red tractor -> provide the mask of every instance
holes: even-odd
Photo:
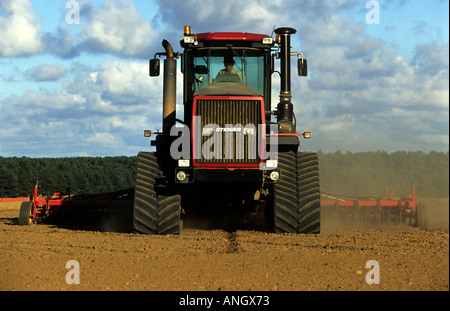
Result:
[[[163,114],[162,132],[145,131],[145,137],[157,134],[151,145],[157,148],[155,152],[139,152],[133,212],[134,232],[150,234],[179,234],[182,226],[182,219],[192,217],[200,210],[215,217],[222,211],[233,210],[240,219],[260,218],[268,230],[280,233],[320,233],[320,198],[318,157],[316,153],[299,152],[299,137],[310,138],[310,132],[298,133],[291,97],[291,57],[296,57],[298,75],[307,76],[307,63],[302,53],[291,52],[291,37],[297,30],[290,28],[275,28],[276,39],[264,34],[229,32],[202,33],[194,34],[187,25],[180,43],[183,53],[174,52],[169,42],[163,39],[164,52],[156,53],[149,63],[149,76],[158,76],[160,72],[160,57],[164,55]],[[177,61],[180,57],[183,77],[183,96],[184,120],[179,120],[176,115],[176,87]],[[272,75],[277,72],[281,78],[279,100],[274,109],[271,100]],[[275,71],[275,63],[280,60],[280,71]]]

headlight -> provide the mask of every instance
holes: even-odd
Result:
[[[255,135],[255,129],[251,127],[247,128],[244,128],[244,135],[253,136]]]
[[[190,161],[187,159],[179,159],[178,162],[178,166],[181,167],[189,167],[190,165]]]
[[[179,171],[176,175],[176,177],[179,181],[183,181],[185,180],[187,176],[185,172],[183,171]]]
[[[202,136],[212,136],[213,134],[213,129],[211,128],[204,127],[202,130]]]
[[[262,44],[273,44],[273,38],[271,37],[264,37],[262,40]]]
[[[266,167],[269,168],[276,168],[277,166],[277,160],[267,160],[266,163]]]
[[[274,171],[270,173],[270,179],[274,181],[277,181],[279,178],[279,173],[276,171]]]
[[[184,43],[196,44],[195,43],[195,37],[193,36],[185,36],[184,39]]]

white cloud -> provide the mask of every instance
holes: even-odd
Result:
[[[331,122],[327,124],[322,124],[318,126],[319,131],[322,133],[327,133],[332,137],[342,137],[342,135],[348,135],[353,129],[353,128],[355,124],[355,120],[353,116],[348,115],[342,117],[331,120],[328,121],[332,121]]]
[[[132,0],[113,1],[109,0],[105,0],[102,9],[94,6],[88,10],[90,13],[87,24],[81,34],[82,40],[78,48],[82,50],[98,53],[109,53],[119,55],[126,57],[133,57],[148,58],[151,52],[150,48],[154,39],[158,33],[143,16],[143,15],[137,12]]]
[[[113,136],[111,133],[103,132],[96,132],[98,133],[94,133],[86,138],[85,141],[89,143],[99,144],[104,145],[119,145],[117,137]]]
[[[449,144],[449,135],[440,135],[422,134],[424,135],[419,135],[418,140],[421,142],[431,144],[443,144],[441,145]]]
[[[142,141],[144,129],[159,129],[162,117],[162,79],[153,79],[148,76],[148,64],[115,60],[106,60],[90,73],[81,73],[62,82],[62,88],[54,91],[28,91],[20,96],[11,96],[0,101],[2,112],[0,116],[0,134],[2,145],[2,153],[13,155],[25,154],[38,156],[42,152],[40,145],[51,145],[50,153],[54,152],[60,156],[83,152],[95,155],[129,155],[137,153],[139,148],[144,150],[149,147],[148,141]],[[34,148],[23,149],[27,142],[33,141]]]
[[[43,64],[26,71],[25,75],[32,79],[36,81],[56,81],[62,78],[66,75],[66,72],[63,66],[59,64]]]
[[[237,31],[244,32],[257,32],[270,33],[274,25],[282,23],[286,19],[286,13],[289,14],[289,9],[285,9],[287,4],[282,1],[265,0],[229,1],[203,0],[191,0],[183,1],[182,6],[178,0],[157,0],[160,12],[157,18],[173,33],[181,33],[184,25],[191,25],[193,32]]]
[[[42,29],[42,24],[36,23],[36,19],[29,0],[2,0],[0,4],[3,9],[8,14],[5,16],[0,16],[0,56],[5,57],[10,57],[25,56],[35,54],[42,52],[44,46],[41,41]]]
[[[80,1],[80,24],[76,25],[63,24],[50,32],[43,32],[43,24],[37,22],[29,0],[2,0],[1,5],[7,16],[0,16],[0,56],[6,57],[27,56],[42,53],[52,54],[62,58],[69,59],[80,56],[83,52],[103,54],[104,53],[126,57],[143,58],[148,59],[153,52],[152,48],[158,35],[158,30],[152,27],[150,23],[141,12],[138,12],[132,0],[105,0],[100,8],[94,1]],[[61,19],[65,21],[65,14],[69,12],[62,4],[61,9]]]
[[[312,131],[314,139],[305,144],[311,149],[321,149],[325,151],[332,151],[338,149],[357,151],[376,149],[394,151],[400,148],[409,148],[426,151],[435,150],[448,150],[448,139],[441,139],[448,136],[449,79],[448,72],[448,43],[440,43],[418,44],[415,57],[410,61],[401,57],[381,39],[374,39],[366,34],[364,24],[344,19],[340,12],[329,11],[308,20],[301,20],[294,28],[301,29],[298,36],[302,38],[301,45],[305,56],[308,60],[310,76],[300,82],[298,77],[292,78],[293,100],[296,104],[297,123],[307,129]],[[438,138],[419,142],[417,138],[423,134]]]

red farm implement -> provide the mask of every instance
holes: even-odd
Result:
[[[38,188],[36,184],[33,195],[29,201],[22,202],[19,213],[19,225],[27,225],[33,223],[45,221],[63,215],[71,215],[68,217],[79,216],[83,217],[91,215],[100,214],[111,213],[118,210],[131,209],[133,201],[134,192],[134,188],[127,189],[114,192],[101,194],[79,195],[70,194],[70,190],[68,188],[65,193],[55,193],[50,197],[45,197],[38,193]]]
[[[407,223],[412,225],[417,223],[417,216],[415,192],[412,188],[412,193],[405,198],[400,198],[388,192],[386,188],[382,197],[371,196],[351,197],[345,197],[337,195],[326,194],[322,194],[321,205],[322,212],[324,217],[338,219],[345,221],[353,221],[383,223]]]

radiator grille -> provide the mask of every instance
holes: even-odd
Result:
[[[197,161],[198,164],[257,164],[260,162],[258,148],[258,125],[261,124],[261,102],[258,100],[237,100],[233,99],[225,100],[222,99],[218,100],[205,99],[201,100],[197,100],[196,110],[195,115],[201,117],[201,135],[196,137],[201,137],[201,146],[198,141],[194,142],[197,150],[201,151],[201,156]]]

